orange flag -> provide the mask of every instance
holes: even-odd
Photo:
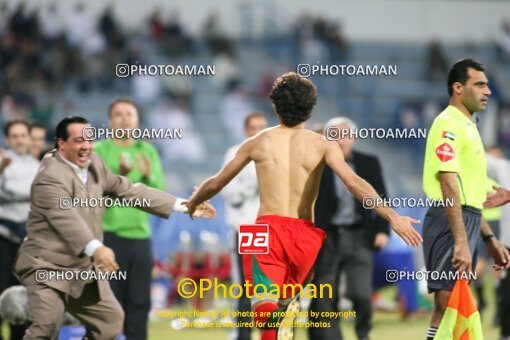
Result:
[[[434,340],[483,340],[481,321],[479,312],[478,312],[476,303],[472,294],[467,280],[463,279],[457,281],[449,299],[448,304],[435,337]]]

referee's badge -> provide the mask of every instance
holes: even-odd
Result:
[[[442,134],[442,138],[447,138],[453,141],[454,141],[456,137],[454,133],[447,131],[443,131]]]
[[[456,156],[454,149],[447,143],[443,143],[436,148],[436,154],[441,162],[446,162],[452,159]]]

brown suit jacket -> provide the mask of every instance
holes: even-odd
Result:
[[[140,209],[164,218],[169,218],[176,199],[174,196],[146,186],[142,184],[133,184],[128,178],[112,174],[98,155],[92,153],[88,174],[87,188],[80,179],[57,151],[53,150],[44,157],[31,188],[31,205],[26,226],[27,234],[18,252],[14,265],[14,273],[25,286],[41,284],[46,285],[77,298],[81,295],[84,287],[87,282],[83,280],[48,280],[42,283],[40,276],[36,281],[36,271],[41,270],[55,271],[96,270],[91,258],[84,253],[86,245],[93,239],[103,240],[102,220],[106,208],[102,207],[91,208],[76,206],[66,210],[60,208],[60,197],[80,198],[112,196],[110,197],[141,199],[146,198],[150,199],[150,206]],[[100,297],[104,295],[109,282],[100,280],[98,284]]]

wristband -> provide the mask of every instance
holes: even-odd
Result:
[[[496,236],[493,234],[489,234],[487,235],[482,238],[483,242],[486,242],[492,238]]]

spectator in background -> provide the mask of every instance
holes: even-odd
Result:
[[[203,26],[202,31],[202,36],[210,50],[213,55],[225,52],[228,53],[233,53],[232,47],[229,40],[225,35],[220,26],[218,14],[215,12],[211,12],[207,18]]]
[[[38,20],[39,25],[44,44],[48,47],[52,46],[63,34],[63,26],[61,21],[58,15],[56,3],[50,3],[45,9],[41,9],[39,13]]]
[[[322,17],[314,18],[307,14],[303,14],[298,18],[295,30],[295,34],[298,50],[297,54],[302,62],[306,62],[310,63],[335,61],[339,62],[346,59],[348,55],[348,45],[347,40],[343,34],[341,25],[339,22],[326,19]]]
[[[309,14],[305,13],[304,13],[299,16],[299,17],[294,27],[294,36],[297,43],[303,39],[304,37],[308,37],[313,35],[314,33],[314,23],[313,19]]]
[[[79,77],[79,90],[85,92],[89,91],[94,87],[101,87],[105,88],[105,77],[106,73],[104,67],[104,54],[107,48],[107,42],[106,37],[99,31],[99,22],[98,17],[91,14],[85,7],[84,3],[78,3],[75,8],[75,12],[70,17],[67,27],[67,36],[69,45],[73,48],[75,53],[79,50],[79,57],[84,61],[78,73]]]
[[[84,3],[78,3],[75,7],[75,12],[71,15],[67,24],[67,36],[69,44],[74,47],[78,47],[80,49],[81,53],[84,58],[92,56],[102,52],[106,49],[106,41],[102,34],[99,31],[98,22],[98,18],[93,16],[85,7]]]
[[[425,79],[429,82],[436,82],[445,81],[445,75],[448,71],[449,63],[443,51],[441,44],[438,40],[432,40],[429,44],[427,48],[425,66]]]
[[[42,159],[44,155],[47,150],[46,139],[46,130],[43,124],[38,123],[34,123],[30,125],[30,153],[35,159],[40,160]]]
[[[506,275],[502,275],[497,293],[498,299],[498,307],[497,312],[499,324],[501,328],[500,340],[506,340],[510,338],[510,270],[506,270]],[[510,160],[502,158],[502,154],[498,152],[498,148],[489,148],[486,154],[487,162],[487,176],[500,184],[502,188],[510,188]],[[499,228],[500,232],[500,241],[506,248],[510,250],[510,204],[501,206],[500,211],[501,215]],[[484,202],[484,209],[486,207]]]
[[[160,76],[140,75],[135,75],[130,77],[131,79],[131,92],[132,96],[136,101],[142,105],[147,105],[155,101],[161,96],[162,92],[162,80]],[[173,78],[172,76],[167,78]]]
[[[398,119],[397,126],[406,129],[413,130],[419,129],[424,127],[423,108],[423,104],[420,102],[409,102],[403,104],[398,113]]]
[[[86,11],[84,3],[79,3],[75,4],[74,12],[70,16],[66,26],[67,34],[68,41],[70,45],[75,46],[79,46],[83,45],[86,39],[90,36],[94,34],[96,27],[96,21],[88,11]]]
[[[99,30],[106,40],[109,47],[120,48],[124,45],[124,38],[121,33],[115,20],[113,12],[113,8],[110,3],[105,9],[102,15],[99,20]]]
[[[331,57],[333,61],[341,60],[345,60],[347,58],[349,51],[349,47],[347,39],[343,33],[341,23],[332,22],[328,28],[328,32],[331,48]]]
[[[101,32],[107,40],[108,44],[113,42],[112,38],[113,38],[117,30],[117,26],[114,19],[113,14],[113,9],[112,4],[109,4],[104,10],[99,20],[99,28]]]
[[[22,101],[26,102],[30,102],[32,96],[35,91],[42,88],[41,80],[42,76],[41,71],[41,45],[40,34],[35,10],[28,12],[25,8],[22,2],[15,11],[8,21],[7,30],[2,42],[1,62],[2,70],[0,70],[1,78],[3,78],[5,88],[9,94],[13,95],[18,103]]]
[[[226,89],[226,86],[237,79],[239,79],[239,69],[236,61],[234,56],[230,53],[222,52],[215,56],[212,64],[216,66],[216,75],[211,79],[218,87],[222,89]],[[269,90],[264,96],[264,101],[269,94]],[[272,81],[269,89],[270,90],[272,85]],[[273,81],[275,79],[270,79]]]
[[[510,20],[507,19],[502,23],[501,30],[500,34],[497,41],[497,44],[499,48],[501,60],[508,61],[510,60]]]
[[[374,214],[372,210],[365,209],[354,197],[328,166],[325,166],[315,207],[315,224],[326,231],[328,235],[320,252],[315,267],[315,276],[312,282],[317,286],[324,283],[332,286],[333,298],[314,298],[309,309],[315,312],[337,312],[339,300],[339,282],[341,273],[345,273],[347,285],[346,297],[352,301],[353,308],[356,312],[355,329],[358,339],[368,339],[372,324],[372,280],[373,250],[385,247],[389,239],[389,226],[387,222]],[[339,138],[338,142],[347,162],[354,172],[374,187],[381,197],[386,197],[386,190],[379,161],[376,157],[352,150],[356,140],[349,138]],[[320,317],[311,321],[321,321],[328,322],[331,326],[327,328],[309,328],[309,336],[311,340],[325,339],[330,340],[337,340],[342,339],[339,324],[339,318],[328,318]],[[325,128],[356,129],[356,124],[351,120],[345,117],[336,117],[327,122]]]
[[[152,13],[149,18],[148,21],[150,30],[150,34],[153,39],[157,41],[161,40],[165,35],[165,29],[163,21],[161,17],[162,9],[158,6]]]
[[[168,20],[166,21],[165,26],[165,30],[168,36],[171,37],[175,38],[179,38],[183,36],[183,31],[182,26],[180,20],[179,13],[177,10],[173,10],[175,11],[172,11]]]
[[[425,129],[424,120],[423,103],[419,102],[406,102],[408,103],[403,103],[402,107],[399,109],[395,128],[405,129],[409,131],[413,130],[417,132],[420,129]],[[402,138],[400,141],[400,146],[408,148],[413,152],[418,152],[422,151],[423,143],[423,138],[408,138],[404,141]]]
[[[9,13],[8,8],[6,3],[1,3],[0,6],[0,37],[3,37],[6,31],[9,17]]]
[[[315,36],[328,47],[330,56],[333,61],[339,60],[343,60],[346,58],[348,50],[347,42],[342,32],[340,23],[335,21],[331,21],[324,18],[317,18],[314,23],[314,28]]]
[[[21,39],[29,39],[36,38],[38,28],[37,23],[27,10],[24,2],[20,2],[19,6],[16,9],[12,14],[8,23],[8,29],[16,38]]]
[[[315,63],[318,61],[329,61],[330,54],[326,45],[318,39],[317,39],[313,35],[309,36],[303,36],[299,41],[299,57],[300,57],[299,61],[303,63]]]
[[[228,92],[222,100],[219,107],[219,112],[225,127],[229,134],[232,141],[237,143],[244,139],[243,129],[243,125],[246,118],[253,111],[252,106],[248,98],[247,94],[240,81],[236,80],[231,82],[228,87],[229,88]]]
[[[22,120],[14,120],[7,123],[4,132],[9,150],[5,151],[0,149],[0,293],[6,289],[19,283],[12,273],[13,262],[21,242],[25,236],[25,225],[28,216],[31,185],[39,166],[39,162],[30,155],[29,150],[30,145],[29,126],[27,122]],[[25,331],[25,325],[19,326],[10,325],[11,339],[22,339]],[[2,322],[0,318],[0,331],[2,328]]]
[[[6,95],[2,97],[1,106],[1,114],[3,121],[7,121],[16,119],[21,118],[17,112],[16,107],[16,103],[14,99],[11,95]]]
[[[482,313],[486,309],[487,305],[486,293],[484,293],[484,287],[486,280],[486,276],[490,270],[493,260],[485,247],[481,237],[478,241],[479,252],[475,272],[477,273],[476,280],[473,285],[477,295],[477,304],[479,312]],[[499,207],[487,208],[482,210],[482,216],[489,224],[496,238],[500,239],[500,226],[501,212]],[[499,288],[500,278],[500,271],[493,271],[494,277],[491,283],[492,285],[491,289],[497,294]],[[493,186],[498,184],[492,179],[488,177],[487,186],[487,195],[494,193]],[[488,148],[487,152],[495,157],[495,152]],[[493,324],[498,325],[497,321]]]
[[[153,257],[150,237],[149,214],[134,208],[118,207],[112,207],[107,209],[103,219],[104,239],[104,244],[113,250],[121,271],[127,271],[127,279],[111,281],[110,285],[114,294],[125,312],[124,333],[128,339],[147,339],[148,316],[151,305],[150,294]],[[94,150],[103,160],[112,173],[128,177],[134,183],[141,183],[160,190],[164,190],[164,176],[159,156],[154,146],[147,142],[127,138],[123,139],[112,139],[101,141],[94,145]],[[113,101],[108,109],[109,125],[111,129],[134,129],[139,127],[138,118],[138,110],[134,102],[128,98],[120,98]]]
[[[177,98],[182,99],[187,102],[191,100],[193,93],[193,82],[192,77],[184,75],[174,75],[170,77],[161,77],[162,86],[164,92],[173,98]],[[184,61],[176,60],[171,62],[175,65],[182,64],[186,63]]]
[[[227,222],[231,229],[232,251],[231,249],[232,259],[232,282],[238,284],[243,284],[245,281],[243,273],[242,257],[238,252],[238,225],[253,223],[256,219],[259,206],[258,184],[256,175],[255,164],[251,162],[222,190],[221,194],[224,198],[226,202],[226,216]],[[244,124],[244,133],[246,138],[250,138],[268,126],[267,120],[264,114],[260,113],[252,113],[246,117]],[[237,310],[242,313],[251,311],[250,299],[246,297],[246,291],[242,295],[237,301]],[[240,340],[250,340],[251,329],[246,327],[241,327],[233,332],[237,333],[233,339]],[[229,148],[226,153],[224,159],[224,165],[232,160],[240,146],[240,143]],[[240,318],[235,322],[251,322],[251,317]]]
[[[180,56],[188,54],[192,49],[192,41],[186,36],[180,20],[179,14],[175,9],[166,21],[164,25],[165,33],[164,40],[163,49],[165,53],[171,56]]]
[[[501,144],[506,145],[510,145],[510,107],[508,104],[502,106],[499,111],[499,119],[498,126]]]
[[[176,161],[183,162],[198,163],[203,160],[206,155],[206,151],[204,142],[200,134],[195,131],[192,119],[185,100],[180,98],[173,102],[170,98],[163,98],[157,106],[151,113],[148,118],[150,127],[155,128],[182,129],[183,139],[159,139],[155,141],[156,145],[162,153],[165,164],[171,164]]]

